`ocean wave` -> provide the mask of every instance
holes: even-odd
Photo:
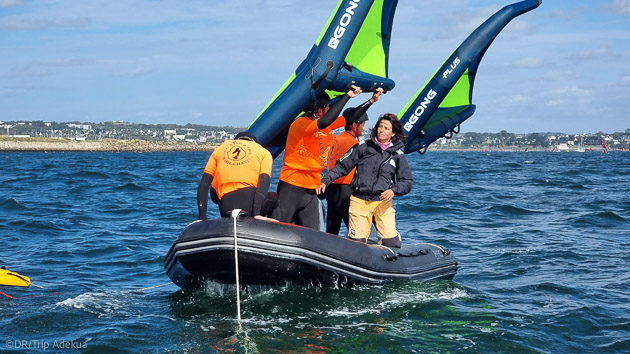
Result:
[[[123,180],[128,178],[130,179],[134,179],[139,178],[139,175],[130,171],[119,171],[117,172],[112,175],[118,179],[123,179]]]
[[[629,154],[591,155],[581,163],[570,154],[490,154],[433,153],[407,156],[416,179],[411,194],[395,198],[397,225],[405,243],[432,242],[451,249],[460,267],[453,281],[394,282],[379,286],[332,288],[288,286],[242,288],[242,327],[262,352],[320,348],[334,350],[415,351],[433,347],[448,351],[500,352],[505,351],[545,352],[624,351],[630,343],[628,295],[630,290],[627,266],[630,262],[630,201],[626,192]],[[6,246],[1,258],[4,263],[47,289],[16,288],[6,292],[17,297],[46,294],[23,301],[5,300],[4,325],[23,339],[39,332],[43,338],[94,337],[92,350],[126,347],[129,351],[234,349],[240,351],[235,286],[215,283],[198,290],[181,290],[175,285],[148,291],[128,291],[168,282],[162,263],[167,250],[185,225],[196,218],[196,188],[208,154],[192,153],[119,154],[86,152],[81,154],[14,154],[4,161],[0,179],[0,225]],[[277,180],[282,160],[276,159],[272,180]],[[218,217],[218,208],[212,204],[208,205],[209,217]],[[104,174],[85,176],[86,169]]]
[[[0,209],[7,211],[19,210],[23,210],[28,209],[25,205],[18,201],[17,199],[9,197],[10,198],[0,198]]]
[[[129,312],[131,303],[130,302],[131,298],[123,293],[119,292],[86,292],[72,298],[68,298],[55,304],[56,306],[79,310],[99,316],[115,314],[124,314]]]
[[[29,219],[27,220],[15,220],[8,223],[13,228],[24,231],[29,231],[34,234],[46,234],[52,232],[64,231],[68,231],[71,226],[63,220],[35,219],[36,220]]]
[[[145,187],[132,182],[131,182],[120,185],[119,185],[112,188],[113,190],[118,191],[145,191],[149,190]]]
[[[326,316],[341,317],[361,317],[367,314],[376,314],[393,310],[407,305],[420,306],[425,303],[436,301],[452,301],[458,299],[465,298],[469,296],[465,289],[457,288],[435,292],[429,292],[416,289],[410,292],[399,291],[391,292],[383,297],[377,298],[378,303],[373,303],[367,306],[364,304],[357,304],[358,306],[347,307],[346,303],[344,307],[330,310],[326,312]]]
[[[502,214],[507,216],[522,215],[529,215],[545,213],[545,211],[539,210],[533,210],[515,206],[511,205],[503,204],[505,205],[496,205],[489,208],[490,211]]]
[[[110,179],[111,177],[108,173],[97,171],[84,170],[82,171],[75,172],[71,174],[70,175],[71,178],[79,178],[98,179]]]
[[[623,217],[614,212],[610,211],[603,211],[584,215],[579,217],[574,220],[574,224],[586,224],[601,227],[608,228],[618,226],[621,224],[627,224],[627,220]]]

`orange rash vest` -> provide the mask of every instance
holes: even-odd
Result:
[[[256,142],[244,140],[226,140],[213,152],[205,167],[204,172],[213,176],[212,186],[217,192],[219,199],[228,193],[240,189],[250,187],[257,187],[260,174],[271,175],[273,159],[270,152]]]
[[[330,125],[323,129],[319,129],[317,125],[318,119],[311,119],[305,115],[295,120],[290,127],[284,157],[284,163],[280,175],[280,180],[295,186],[310,189],[315,189],[319,187],[321,180],[321,174],[326,165],[329,150],[334,138],[332,130],[345,126],[345,119],[343,116],[339,117]]]

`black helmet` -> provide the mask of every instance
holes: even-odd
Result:
[[[317,97],[317,98],[315,102],[309,102],[305,109],[305,112],[309,112],[311,113],[315,112],[319,109],[324,108],[329,104],[331,100],[328,94],[324,93]]]
[[[250,141],[258,142],[258,141],[253,133],[246,131],[241,131],[243,132],[239,132],[235,137],[235,139],[252,140]]]
[[[355,112],[357,108],[355,107],[351,107],[353,108],[348,108],[343,111],[343,115],[346,120],[346,124],[349,125],[356,122],[356,123],[360,123],[364,122],[368,120],[368,116],[367,113],[363,113],[361,116],[355,117]]]

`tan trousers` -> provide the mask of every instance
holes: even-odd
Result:
[[[400,234],[396,231],[395,214],[395,210],[392,205],[392,201],[387,202],[377,201],[369,201],[363,200],[354,196],[350,196],[349,219],[349,238],[366,242],[369,237],[370,232],[373,221],[374,221],[378,233],[381,239],[380,242],[384,239],[388,239],[398,237],[400,240]]]

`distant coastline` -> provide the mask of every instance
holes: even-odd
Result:
[[[110,121],[102,123],[80,122],[0,121],[0,151],[139,151],[202,151],[210,149],[233,137],[239,132],[248,129],[244,127],[223,126],[223,127],[194,124],[179,125],[175,124],[147,124],[118,121]],[[429,146],[429,150],[482,151],[566,151],[576,150],[581,144],[584,148],[599,149],[604,141],[609,150],[630,151],[630,128],[622,132],[607,133],[601,132],[580,134],[548,133],[535,133],[517,134],[504,131],[493,133],[462,132],[438,139]]]
[[[220,144],[216,143],[206,143],[159,141],[110,139],[96,140],[77,140],[46,138],[24,138],[0,137],[0,152],[180,152],[211,151]],[[453,146],[431,145],[427,151],[488,152],[497,152],[552,151],[547,148],[517,147],[516,146],[494,147],[482,146],[478,147],[468,146]]]
[[[199,151],[211,151],[218,145],[215,143],[206,143],[202,144],[198,143],[180,142],[153,141],[137,140],[123,140],[107,139],[92,141],[86,141],[48,138],[14,138],[0,137],[0,152],[79,152],[83,151],[88,152],[176,152]]]

